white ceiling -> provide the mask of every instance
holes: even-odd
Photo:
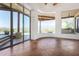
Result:
[[[79,3],[59,3],[55,6],[53,6],[53,3],[49,3],[46,5],[43,3],[24,3],[24,6],[29,7],[27,8],[36,10],[41,13],[55,13],[59,11],[64,11],[68,10],[77,9],[79,8]]]

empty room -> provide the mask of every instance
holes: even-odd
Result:
[[[79,3],[0,3],[0,56],[79,56]]]

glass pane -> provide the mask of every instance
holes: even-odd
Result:
[[[40,33],[40,31],[41,27],[40,29],[41,24],[39,23],[42,21],[38,21],[38,33]]]
[[[55,33],[55,20],[49,20],[47,21],[41,21],[41,33]]]
[[[23,42],[23,14],[20,13],[20,27],[21,39]]]
[[[74,18],[64,18],[66,19],[62,19],[62,32],[65,33],[74,33]]]
[[[16,44],[23,41],[21,38],[22,36],[20,32],[18,32],[18,12],[13,12],[13,36],[14,40],[13,38],[13,44]],[[19,29],[20,29],[20,28],[19,27]]]
[[[20,32],[24,33],[23,32],[23,14],[20,13]]]
[[[10,11],[8,11],[0,10],[0,49],[4,48],[8,46],[10,46],[10,36],[9,38],[10,32]]]
[[[76,17],[76,32],[79,33],[79,17]]]
[[[30,17],[29,16],[25,16],[24,14],[24,40],[26,40],[30,39]]]
[[[17,12],[13,12],[13,34],[17,33],[18,27],[18,13]]]

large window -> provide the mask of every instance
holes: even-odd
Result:
[[[23,33],[23,15],[24,14],[20,13],[20,32]]]
[[[39,21],[39,25],[38,23],[39,26],[38,26],[40,30],[38,30],[42,33],[55,33],[55,20],[47,20],[45,21]]]
[[[10,11],[6,11],[0,10],[0,34],[7,34],[5,32],[10,32]],[[10,33],[8,33],[8,34],[9,34]]]
[[[18,28],[18,17],[18,12],[13,12],[13,44],[16,44],[23,41],[21,38],[21,34],[22,33],[18,32],[18,29],[20,30],[20,28]],[[19,19],[20,21],[20,16]],[[20,24],[19,23],[19,25],[20,25]]]
[[[76,19],[76,32],[79,33],[79,16],[77,16]]]
[[[66,18],[62,19],[62,33],[74,33],[74,29],[75,23],[73,16],[72,18]]]
[[[4,49],[8,47],[13,46],[20,43],[25,41],[26,40],[30,39],[30,15],[30,11],[25,8],[24,9],[26,11],[23,12],[23,7],[18,4],[12,4],[14,3],[10,4],[9,3],[7,4],[3,4],[5,3],[1,4],[0,5],[0,10],[1,8],[0,13],[0,50]],[[10,5],[13,9],[11,11],[10,7]],[[29,13],[27,13],[28,10]],[[29,16],[27,16],[28,14]]]
[[[17,33],[18,27],[18,12],[13,12],[13,32],[14,34]]]
[[[30,17],[25,15],[24,16],[24,40],[26,40],[30,39]]]
[[[10,46],[10,39],[9,37],[10,33],[10,11],[0,10],[0,49],[3,48],[8,47],[6,46]],[[6,37],[6,38],[6,39],[2,39],[4,38]],[[9,38],[8,40],[7,37],[8,38]],[[7,42],[8,42],[8,43],[7,44]]]

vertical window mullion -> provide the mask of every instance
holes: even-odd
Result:
[[[17,32],[20,32],[20,13],[18,11],[18,24],[17,24],[18,26],[17,29],[18,27]]]
[[[24,6],[23,8],[23,43],[24,41]]]
[[[12,39],[13,33],[13,14],[12,7],[12,3],[10,3],[11,14],[9,15],[11,15],[10,20],[11,20],[10,25],[11,25],[10,28],[11,33],[10,38],[10,45],[13,46],[13,37]]]
[[[31,39],[31,10],[30,13],[30,23],[29,21],[30,25],[29,24],[30,28],[29,26],[30,31],[30,41]]]

